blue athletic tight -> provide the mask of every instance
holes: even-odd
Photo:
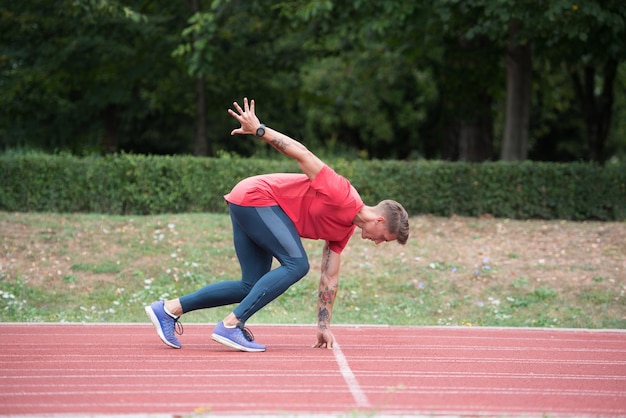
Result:
[[[229,204],[230,213],[233,229],[234,246],[241,267],[242,279],[238,281],[223,281],[210,284],[193,293],[180,297],[180,302],[184,313],[196,310],[238,303],[233,312],[238,319],[244,323],[256,312],[283,293],[292,285],[306,275],[309,270],[308,258],[294,224],[279,206],[263,207],[247,207]],[[279,260],[280,266],[271,271],[272,258]]]

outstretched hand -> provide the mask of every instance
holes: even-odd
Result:
[[[243,134],[255,134],[260,122],[255,113],[255,103],[253,99],[249,103],[247,98],[243,98],[243,110],[237,102],[232,103],[235,110],[228,109],[229,114],[237,120],[241,125],[241,127],[233,130],[230,135]]]
[[[323,330],[318,330],[317,335],[317,343],[312,348],[323,348],[332,349],[335,341],[334,337],[332,333],[328,328]]]

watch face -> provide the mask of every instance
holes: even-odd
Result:
[[[256,136],[261,137],[265,134],[265,130],[264,127],[259,127],[256,132]]]

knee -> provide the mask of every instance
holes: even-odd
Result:
[[[301,257],[303,258],[295,259],[294,261],[293,270],[294,274],[298,276],[298,280],[299,279],[303,277],[309,272],[310,268],[310,264],[307,257]]]

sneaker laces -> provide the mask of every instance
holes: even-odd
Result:
[[[178,318],[173,318],[168,315],[168,317],[172,319],[173,323],[168,321],[163,324],[163,331],[166,337],[167,338],[174,337],[174,334],[182,335],[184,330],[183,331],[183,326],[181,322],[179,322]]]
[[[183,327],[182,323],[177,319],[174,320],[174,330],[176,334],[181,335],[182,335],[184,330]]]
[[[247,341],[251,342],[254,341],[254,337],[251,331],[246,327],[244,325],[241,321],[237,324],[237,328],[239,328],[242,332]]]

